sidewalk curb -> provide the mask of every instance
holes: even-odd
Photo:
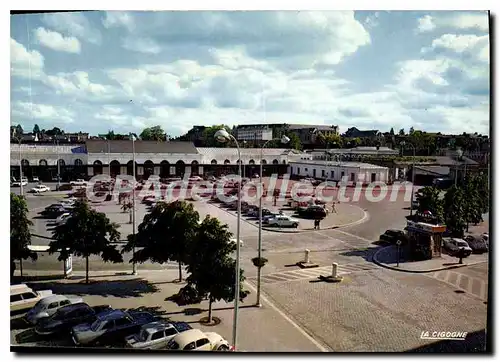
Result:
[[[378,253],[388,248],[392,248],[392,246],[389,246],[382,248],[375,253],[372,258],[373,262],[378,265],[384,268],[396,271],[410,273],[428,273],[440,271],[445,270],[455,269],[474,265],[483,263],[488,261],[483,261],[468,263],[454,265],[431,269],[421,270],[416,270],[404,269],[396,267],[391,266],[387,264],[380,262],[377,258]]]

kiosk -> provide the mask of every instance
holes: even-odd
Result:
[[[446,230],[446,226],[442,224],[439,224],[437,220],[430,212],[426,211],[426,212],[407,217],[407,224],[409,256],[414,260],[422,260],[431,259],[437,257],[441,257],[442,238],[443,234]]]

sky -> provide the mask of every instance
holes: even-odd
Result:
[[[489,32],[487,12],[424,11],[328,11],[178,12],[160,11],[152,12],[90,12],[11,15],[11,125],[21,124],[26,131],[32,131],[34,124],[46,129],[58,127],[68,132],[84,131],[94,135],[112,130],[116,133],[139,132],[146,127],[161,125],[168,134],[175,137],[185,133],[194,125],[276,123],[289,123],[338,125],[343,133],[350,127],[386,131],[413,128],[429,132],[489,134],[490,81]]]

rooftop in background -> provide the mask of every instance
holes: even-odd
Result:
[[[377,147],[355,147],[357,148],[343,149],[333,149],[335,148],[327,149],[313,149],[305,151],[308,153],[324,152],[328,152],[332,154],[389,154],[398,155],[400,151],[392,149],[388,147],[380,147],[377,151]]]
[[[290,164],[301,164],[310,165],[334,167],[339,167],[337,166],[344,167],[359,168],[372,169],[387,169],[387,167],[380,166],[366,163],[358,162],[352,162],[348,161],[344,162],[331,161],[315,160],[298,160],[296,161],[290,161]]]
[[[136,140],[134,143],[136,153],[170,153],[193,154],[197,154],[198,152],[193,143],[189,142],[173,141],[165,142]],[[132,141],[128,140],[113,140],[109,141],[101,140],[88,140],[86,143],[88,153],[133,153],[132,145]]]

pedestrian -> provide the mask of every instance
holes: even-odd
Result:
[[[314,227],[315,231],[317,229],[319,229],[319,221],[320,220],[316,219],[314,221]]]
[[[337,213],[335,206],[335,202],[333,202],[332,205],[332,213]]]
[[[320,221],[322,220],[318,219],[317,222],[317,228],[319,231],[320,227]]]

